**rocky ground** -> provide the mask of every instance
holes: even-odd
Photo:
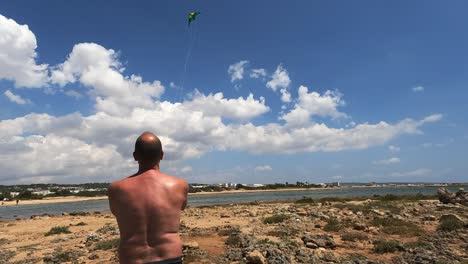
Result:
[[[386,199],[358,201],[344,201],[337,199],[326,199],[319,201],[304,199],[294,203],[278,203],[218,206],[201,208],[188,208],[183,215],[180,231],[184,244],[184,263],[347,263],[351,264],[372,263],[468,263],[468,207],[458,204],[444,204],[434,200],[405,200],[391,196]],[[117,263],[116,250],[118,243],[118,231],[115,220],[111,215],[97,213],[80,213],[55,217],[45,216],[37,216],[32,219],[9,222],[0,222],[0,263]]]

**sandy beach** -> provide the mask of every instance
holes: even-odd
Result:
[[[375,263],[468,263],[467,249],[468,233],[466,225],[468,214],[467,208],[461,205],[446,205],[434,200],[420,201],[364,201],[311,203],[307,200],[303,203],[278,203],[218,206],[198,208],[188,208],[182,215],[180,232],[184,245],[184,263]],[[49,216],[37,216],[32,219],[4,222],[0,222],[0,263],[117,263],[116,250],[118,243],[118,230],[115,219],[110,214],[96,213],[84,213],[75,215]],[[452,227],[458,218],[463,223],[455,229],[441,229],[447,215],[453,218],[448,225]],[[417,262],[422,256],[429,262]],[[52,232],[54,227],[60,227],[57,232]]]

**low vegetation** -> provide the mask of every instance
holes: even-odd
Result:
[[[378,254],[391,253],[404,250],[403,246],[397,241],[395,240],[376,240],[378,241],[374,241],[374,246],[373,251]]]
[[[329,218],[326,222],[328,223],[324,226],[323,230],[329,232],[331,231],[336,232],[340,231],[344,227],[341,223],[337,218]]]
[[[240,233],[240,231],[238,227],[232,227],[228,228],[224,228],[218,231],[218,235],[221,236],[231,236],[229,235]]]
[[[349,241],[353,242],[358,241],[364,241],[369,239],[369,238],[366,234],[359,232],[351,231],[353,232],[347,232],[341,235],[342,240],[345,241]]]
[[[304,197],[295,201],[296,204],[315,204],[315,202],[313,198],[308,197]]]
[[[76,224],[74,225],[76,226],[84,226],[88,225],[84,222],[80,222]]]
[[[413,236],[418,236],[424,234],[424,230],[417,225],[413,223],[406,221],[398,219],[392,218],[385,218],[375,217],[371,223],[372,225],[380,227],[382,232],[387,234],[394,235],[401,235],[410,237]]]
[[[69,250],[64,250],[60,248],[58,248],[50,255],[44,257],[43,259],[44,263],[48,264],[50,263],[54,263],[74,262],[81,256],[83,255],[83,253],[79,251]]]
[[[458,219],[454,217],[444,217],[446,218],[441,218],[438,228],[439,231],[442,231],[449,232],[464,228],[464,223]]]
[[[60,234],[67,234],[72,233],[69,229],[69,227],[67,226],[55,226],[57,227],[52,227],[46,234],[45,232],[45,236],[48,236]]]
[[[102,234],[106,234],[116,232],[117,230],[117,228],[110,223],[106,223],[106,224],[97,230],[96,229],[96,233]]]
[[[276,214],[269,217],[266,217],[263,221],[264,224],[271,224],[284,222],[285,220],[289,219],[289,216],[284,214]]]
[[[95,245],[95,249],[98,250],[110,250],[118,247],[120,242],[120,239],[118,238],[113,238],[115,239],[106,240],[97,242]]]

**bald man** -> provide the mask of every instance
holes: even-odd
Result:
[[[139,164],[139,169],[137,173],[129,177],[111,184],[108,190],[110,207],[117,220],[120,232],[119,259],[120,263],[142,264],[146,263],[159,264],[175,264],[182,263],[182,244],[178,233],[179,229],[181,210],[185,209],[187,203],[188,185],[184,180],[161,173],[159,164],[163,157],[163,152],[161,143],[157,136],[149,132],[144,132],[136,141],[135,145],[134,158]]]

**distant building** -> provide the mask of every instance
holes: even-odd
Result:
[[[19,195],[21,193],[19,192],[10,192],[11,197],[15,197]]]
[[[326,183],[326,187],[340,187],[340,183],[338,182],[333,182],[329,183]]]
[[[36,195],[40,195],[45,196],[50,194],[54,194],[56,192],[52,192],[48,190],[36,190],[38,191],[33,191],[32,194]]]
[[[262,184],[242,184],[244,186],[257,188],[255,187],[263,187],[266,185]]]
[[[238,183],[234,183],[228,182],[230,183],[223,183],[218,186],[222,187],[229,188],[231,189],[236,188],[237,184]]]

